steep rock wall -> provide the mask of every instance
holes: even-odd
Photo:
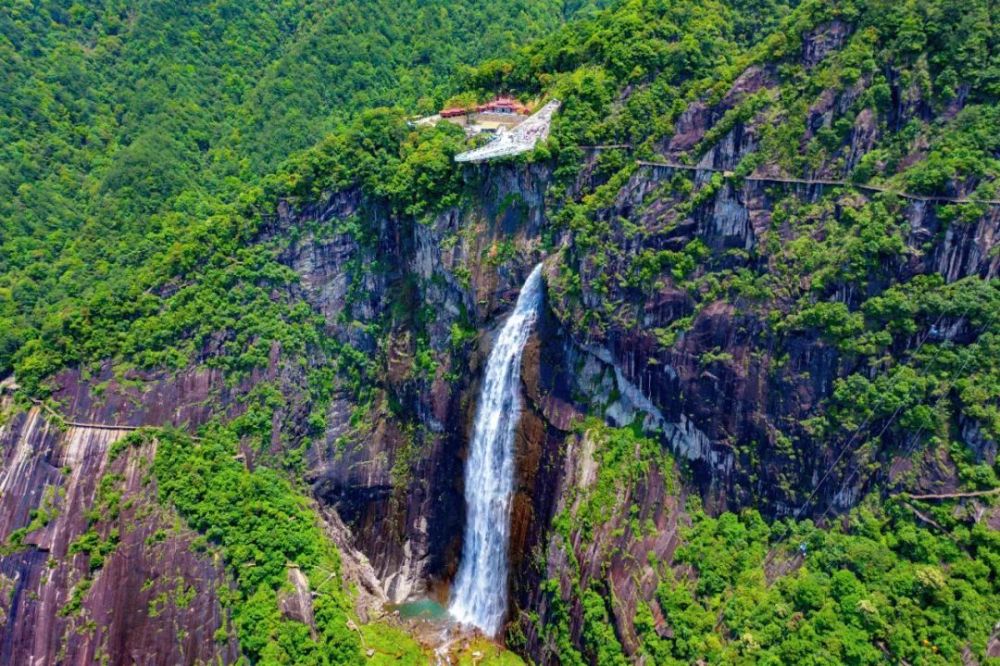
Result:
[[[356,402],[346,392],[335,397],[329,412],[327,442],[313,450],[312,471],[317,496],[341,512],[357,547],[369,557],[390,600],[437,591],[451,579],[461,547],[463,450],[474,413],[478,374],[489,349],[490,332],[512,302],[521,279],[539,253],[539,237],[545,226],[547,173],[536,166],[493,165],[470,172],[471,202],[424,222],[406,221],[374,206],[357,194],[335,196],[323,205],[285,214],[286,225],[364,217],[378,232],[364,244],[344,233],[327,239],[303,235],[289,251],[288,262],[302,274],[306,298],[324,314],[332,333],[379,359],[380,396],[359,420]],[[701,494],[710,512],[756,505],[773,515],[787,515],[830,464],[832,451],[820,447],[792,459],[775,444],[775,424],[805,420],[831,393],[834,380],[852,369],[841,354],[815,331],[802,331],[783,340],[778,350],[759,316],[721,300],[698,308],[688,292],[669,284],[637,300],[633,294],[588,290],[588,281],[625,267],[583,263],[583,305],[593,309],[612,307],[619,320],[634,323],[581,334],[571,310],[555,294],[551,315],[525,353],[525,393],[529,403],[518,431],[518,490],[514,504],[512,596],[523,609],[537,609],[541,600],[527,590],[545,577],[532,560],[553,547],[550,523],[573,483],[566,468],[569,431],[585,414],[598,414],[611,424],[626,426],[637,420],[684,464],[684,483]],[[830,194],[828,186],[748,182],[726,183],[683,216],[683,199],[663,188],[678,174],[674,168],[640,168],[601,216],[612,227],[612,241],[632,255],[647,248],[681,250],[694,239],[706,244],[713,268],[761,268],[768,259],[760,239],[786,231],[772,221],[776,203],[789,197],[813,203]],[[909,223],[908,252],[872,288],[935,271],[951,282],[966,275],[995,276],[999,267],[992,249],[998,224],[995,208],[971,226],[939,221],[933,206],[914,201],[902,209]],[[775,88],[775,72],[751,67],[716,106],[693,104],[663,148],[667,155],[683,153],[745,98]],[[715,169],[733,169],[758,147],[756,119],[735,124],[698,162]],[[823,487],[818,505],[845,509],[857,502],[867,483],[849,472],[866,463],[860,459]],[[433,313],[423,319],[394,316],[380,341],[361,326],[398,307]],[[816,103],[816,127],[854,102],[857,89]],[[874,144],[876,130],[861,115],[847,151],[859,158]],[[479,333],[474,344],[457,354],[449,353],[453,325],[461,322]],[[663,345],[653,332],[689,316],[692,322],[671,345]],[[423,377],[413,369],[420,347],[432,352],[438,365]],[[644,230],[642,242],[627,238],[619,225],[623,219]],[[548,259],[549,277],[556,283],[561,254]],[[644,590],[621,588],[621,598],[643,599]],[[867,294],[843,294],[854,308]],[[711,184],[705,174],[695,177],[696,191]],[[650,508],[636,491],[641,511]],[[631,628],[620,626],[628,644]],[[746,442],[760,443],[750,454]]]
[[[59,430],[36,408],[13,416],[0,430],[3,467],[0,471],[0,538],[8,544],[0,560],[0,571],[6,592],[0,605],[5,620],[0,631],[0,661],[13,664],[98,663],[105,659],[113,663],[167,664],[205,662],[234,662],[239,650],[233,639],[217,640],[214,633],[227,623],[218,596],[218,589],[227,585],[221,562],[208,549],[196,547],[196,534],[179,526],[177,516],[157,505],[149,473],[153,450],[128,449],[115,458],[110,455],[115,442],[127,433],[120,430],[77,427]],[[107,544],[107,549],[88,550],[87,544]]]
[[[423,221],[400,218],[355,194],[336,194],[323,204],[285,212],[282,224],[301,228],[318,227],[322,231],[303,236],[288,249],[285,260],[303,276],[302,296],[323,314],[330,334],[375,360],[377,393],[365,406],[345,387],[334,396],[327,414],[327,436],[311,450],[310,473],[317,497],[337,510],[353,533],[355,545],[368,557],[389,600],[398,601],[434,590],[451,580],[457,564],[464,516],[462,481],[465,450],[474,415],[479,372],[489,352],[495,328],[514,301],[524,277],[539,257],[547,171],[543,168],[482,165],[469,170],[470,188],[477,195],[465,204]],[[348,231],[338,231],[344,221],[358,215],[371,233],[363,239]],[[434,356],[433,368],[417,367],[417,353]]]

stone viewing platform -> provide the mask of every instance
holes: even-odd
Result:
[[[548,137],[552,119],[560,104],[559,100],[552,100],[531,116],[508,131],[503,128],[499,129],[495,137],[488,143],[481,147],[455,155],[455,162],[480,162],[498,158],[516,155],[533,150],[538,142]]]

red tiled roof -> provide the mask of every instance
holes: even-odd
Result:
[[[458,107],[452,107],[443,109],[438,113],[442,117],[453,117],[474,111],[483,112],[487,112],[502,108],[507,109],[514,113],[525,114],[529,113],[529,109],[514,98],[505,96],[500,96],[484,104],[466,108]]]

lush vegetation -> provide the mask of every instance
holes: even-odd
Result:
[[[789,345],[817,336],[839,350],[835,395],[804,418],[775,424],[769,437],[771,451],[808,461],[818,444],[846,444],[863,425],[858,455],[873,463],[889,447],[911,453],[928,445],[949,448],[951,435],[972,417],[994,436],[999,370],[994,352],[999,284],[979,278],[985,256],[967,279],[950,283],[924,274],[942,263],[940,237],[920,244],[912,240],[914,207],[910,198],[827,186],[810,202],[793,188],[774,183],[765,186],[770,218],[766,227],[752,230],[753,248],[742,247],[747,239],[705,229],[694,239],[684,219],[711,216],[720,196],[739,188],[758,166],[796,178],[843,179],[921,195],[996,199],[1000,170],[997,154],[997,33],[986,3],[916,2],[803,3],[766,38],[743,48],[723,10],[701,2],[689,12],[661,10],[657,3],[631,3],[610,21],[634,21],[651,30],[662,24],[665,36],[639,31],[644,40],[619,52],[633,59],[616,62],[602,54],[629,37],[605,36],[598,20],[565,31],[567,44],[549,53],[544,43],[532,57],[483,67],[481,77],[508,77],[526,86],[550,83],[568,98],[551,150],[575,179],[578,144],[632,142],[634,155],[657,157],[691,101],[721,106],[717,121],[690,147],[670,155],[669,160],[694,163],[716,149],[737,128],[756,136],[748,151],[734,155],[731,173],[660,175],[629,220],[616,215],[615,207],[637,168],[614,151],[602,152],[597,162],[601,185],[561,207],[554,219],[572,234],[551,291],[562,318],[586,340],[644,333],[668,354],[706,307],[724,302],[762,328],[753,345],[755,354],[775,355],[772,386],[780,392],[797,381],[782,365]],[[938,234],[963,234],[991,214],[989,204],[940,202],[931,204]],[[649,332],[641,317],[656,293],[677,289],[690,298],[691,312]],[[712,25],[715,37],[698,40],[703,58],[687,69],[677,67],[675,31],[698,33]],[[810,35],[828,32],[843,25],[843,44],[816,62],[804,62],[803,48]],[[726,94],[738,76],[757,64],[770,67],[771,85],[741,97]],[[733,442],[749,460],[762,455],[754,441]],[[705,353],[700,362],[734,370],[724,357]],[[997,482],[989,466],[974,473],[980,486]],[[661,106],[631,108],[649,93]],[[864,131],[872,132],[872,144],[857,145]],[[798,493],[792,477],[782,490]],[[624,101],[615,92],[631,85]]]
[[[661,488],[666,496],[677,496],[673,464],[656,442],[629,429],[616,429],[588,420],[573,437],[574,461],[582,470],[593,464],[597,477],[564,498],[564,510],[555,519],[548,560],[567,563],[542,585],[549,611],[536,629],[563,664],[625,664],[639,655],[657,664],[721,663],[730,664],[878,664],[887,662],[934,664],[958,663],[970,655],[981,660],[994,633],[994,610],[1000,602],[1000,535],[979,518],[991,501],[921,499],[899,494],[884,500],[874,495],[848,515],[821,529],[810,520],[765,522],[756,510],[708,516],[695,496],[685,506],[664,507],[677,526],[653,524],[657,505],[638,508],[636,499]],[[657,580],[653,598],[638,600],[636,614],[622,619],[622,606],[603,572],[625,570],[635,580]],[[654,547],[664,528],[677,529],[680,545],[670,558]],[[627,652],[615,627],[632,626],[638,650]],[[579,623],[579,642],[572,640],[572,612]]]
[[[305,196],[358,183],[410,216],[444,205],[460,183],[450,164],[463,136],[450,127],[414,132],[405,122],[409,115],[437,109],[455,89],[449,77],[484,56],[500,54],[594,6],[588,2],[417,2],[389,3],[265,2],[127,3],[111,0],[87,4],[51,0],[19,3],[0,10],[0,80],[4,93],[0,107],[0,376],[14,372],[27,393],[45,393],[44,381],[65,365],[94,371],[109,359],[119,373],[131,367],[178,369],[201,359],[207,343],[220,345],[207,364],[224,368],[233,382],[265,363],[275,342],[289,358],[320,354],[308,377],[309,397],[319,405],[309,420],[313,431],[322,431],[323,400],[330,398],[333,371],[355,376],[355,392],[364,392],[362,356],[321,334],[322,318],[287,296],[298,277],[276,259],[286,241],[261,237],[278,197]],[[176,431],[159,431],[155,473],[161,502],[172,507],[221,551],[236,583],[232,595],[222,589],[243,654],[254,663],[351,663],[361,658],[358,636],[346,625],[351,602],[340,585],[337,553],[321,531],[311,506],[281,473],[261,466],[251,473],[234,459],[236,440],[260,442],[269,431],[272,413],[287,401],[273,385],[261,384],[240,399],[247,405],[242,417],[192,439]],[[287,565],[301,567],[315,590],[316,631],[280,615],[277,599],[288,589]],[[97,569],[116,545],[91,529],[71,547]],[[23,535],[45,524],[49,513],[37,511],[31,524],[15,533],[4,548],[19,549]],[[407,641],[387,628],[366,627],[369,639],[383,633],[397,648]],[[279,171],[281,161],[326,136],[319,146]],[[88,589],[81,583],[65,613],[75,612]],[[280,462],[301,465],[300,450],[289,449]],[[406,648],[420,664],[428,658],[411,640]]]
[[[252,663],[317,665],[358,663],[362,660],[359,637],[348,625],[353,606],[341,578],[338,552],[323,533],[310,501],[277,472],[263,467],[250,472],[236,457],[237,428],[214,425],[204,428],[199,438],[171,429],[143,429],[117,441],[110,454],[113,460],[131,449],[155,443],[156,453],[151,472],[160,504],[175,509],[191,528],[201,533],[208,546],[220,553],[232,577],[232,586],[220,586],[216,592],[227,611],[243,654]],[[117,519],[121,506],[121,474],[106,474],[100,481],[94,505],[87,516],[91,527],[70,545],[70,553],[86,553],[91,571],[101,568],[104,558],[117,548],[117,532],[94,528]],[[295,593],[289,569],[295,566],[305,574],[311,587],[315,629],[281,614],[279,596]],[[59,612],[70,615],[78,609],[88,587],[78,585],[69,604]],[[218,641],[227,640],[228,632],[225,625],[219,629]],[[155,599],[150,613],[157,612]]]
[[[655,483],[671,494],[676,492],[672,458],[656,440],[641,435],[638,428],[611,428],[593,418],[577,426],[573,459],[579,470],[593,466],[595,476],[589,484],[574,488],[563,509],[553,520],[553,534],[568,566],[543,582],[542,589],[551,607],[544,622],[536,617],[536,630],[558,654],[561,663],[578,666],[590,663],[622,665],[628,663],[620,641],[610,620],[608,600],[612,592],[606,581],[592,575],[595,570],[605,571],[611,560],[627,554],[628,544],[657,533],[658,528],[653,515],[640,515],[639,499],[645,486]],[[570,612],[577,603],[582,609],[581,649],[572,641]],[[587,560],[580,561],[581,553],[586,553]]]
[[[996,489],[1000,467],[970,450],[959,435],[970,421],[995,442],[1000,380],[997,351],[1000,282],[981,279],[976,268],[962,281],[933,274],[941,236],[914,247],[911,200],[849,188],[826,188],[811,196],[777,184],[766,189],[771,218],[748,252],[738,239],[691,238],[688,219],[709,219],[724,188],[737,188],[761,165],[790,177],[840,179],[923,195],[996,200],[1000,165],[997,161],[998,36],[988,3],[931,2],[804,2],[767,37],[747,45],[720,3],[625,3],[607,16],[577,24],[518,58],[485,64],[469,81],[483,90],[508,80],[526,89],[554,89],[566,105],[546,152],[567,184],[576,183],[582,145],[632,143],[632,152],[606,150],[596,158],[597,188],[575,193],[553,219],[572,235],[560,253],[560,276],[548,286],[560,319],[584,340],[654,338],[663,354],[649,353],[650,363],[686,353],[684,335],[706,306],[727,303],[743,330],[753,330],[752,357],[773,357],[772,391],[791,390],[808,370],[785,368],[792,347],[814,340],[837,351],[833,393],[804,419],[770,423],[766,442],[731,441],[738,459],[748,461],[751,486],[760,478],[762,456],[785,464],[775,487],[757,488],[761,502],[782,495],[806,509],[819,476],[882,483],[887,459],[912,458],[915,468],[892,481],[902,487],[919,477],[923,459],[948,461],[962,490]],[[979,520],[944,518],[959,508],[918,508],[894,499],[880,508],[878,494],[841,529],[816,529],[811,523],[767,525],[753,514],[707,518],[699,510],[676,561],[655,563],[663,579],[655,600],[671,638],[654,630],[654,613],[642,606],[633,620],[645,654],[655,663],[879,663],[954,663],[966,649],[981,659],[993,627],[980,616],[997,603],[996,536]],[[537,629],[568,663],[622,663],[622,637],[605,632],[619,608],[603,579],[580,576],[579,554],[593,554],[592,535],[614,530],[641,536],[642,531],[611,508],[643,484],[627,473],[611,482],[609,497],[600,483],[553,523],[573,572],[546,581],[550,625]],[[695,179],[685,171],[661,177],[626,218],[618,214],[637,170],[628,156],[659,159],[682,114],[695,99],[707,105],[731,104],[693,146],[668,157],[693,164],[721,144],[733,129],[751,129],[756,140],[728,174]],[[990,217],[990,206],[941,202],[931,205],[941,233],[961,234]],[[690,298],[691,313],[651,332],[643,319],[653,295],[676,289]],[[767,581],[763,562],[776,539],[807,544],[805,567]],[[755,63],[771,68],[774,87],[724,102],[733,81]],[[802,61],[807,36],[832,30],[831,20],[847,27],[841,44],[815,63]],[[713,349],[700,356],[699,366],[729,378],[743,370],[724,349]],[[844,465],[805,482],[795,472],[815,461],[818,451]],[[878,579],[852,562],[856,552],[880,558]],[[602,570],[609,568],[623,541],[604,542]],[[856,153],[861,130],[870,127],[876,140]],[[591,501],[602,508],[596,525],[587,509]],[[604,442],[615,452],[620,434]],[[795,559],[779,547],[779,561]],[[673,38],[698,33],[697,41]]]
[[[231,388],[268,365],[273,349],[305,379],[293,397],[276,381],[259,381],[237,398],[240,416],[191,435],[162,429],[154,469],[159,497],[222,553],[234,581],[227,605],[243,652],[252,662],[318,664],[360,661],[362,639],[348,627],[350,600],[339,585],[338,560],[301,488],[284,472],[301,470],[311,439],[325,433],[325,407],[335,387],[345,389],[356,410],[350,424],[365,433],[374,403],[400,417],[399,397],[380,392],[381,358],[329,333],[330,322],[300,300],[300,278],[282,254],[299,238],[345,235],[365,249],[377,248],[383,224],[401,236],[479,192],[481,171],[461,170],[451,159],[467,142],[456,126],[412,127],[409,115],[435,109],[455,94],[471,100],[509,89],[525,100],[561,99],[550,141],[524,160],[552,167],[543,238],[560,258],[548,295],[558,318],[577,338],[597,343],[643,335],[657,355],[683,351],[688,329],[712,305],[731,307],[772,394],[790,393],[807,370],[787,366],[790,350],[810,346],[833,359],[829,391],[801,418],[767,423],[760,441],[729,441],[752,499],[807,509],[815,488],[798,475],[822,458],[873,482],[877,494],[837,524],[766,522],[754,511],[710,517],[693,500],[679,521],[681,546],[671,559],[632,551],[661,528],[636,500],[645,492],[679,493],[673,462],[658,439],[589,420],[571,437],[593,451],[594,483],[572,492],[551,528],[569,570],[543,580],[547,616],[527,618],[563,664],[627,664],[617,602],[605,572],[612,561],[651,570],[659,585],[627,621],[650,663],[953,663],[984,654],[1000,600],[998,536],[960,502],[932,503],[889,496],[879,472],[889,459],[946,461],[960,490],[994,489],[1000,469],[962,444],[969,423],[988,441],[1000,437],[1000,282],[979,277],[995,247],[957,281],[940,258],[945,237],[968,236],[994,209],[982,202],[923,201],[937,227],[915,230],[912,199],[848,186],[803,190],[772,183],[759,191],[770,216],[746,239],[688,232],[757,169],[798,178],[833,179],[931,197],[997,199],[1000,191],[1000,43],[992,0],[622,0],[603,12],[599,2],[196,2],[182,10],[157,2],[35,0],[0,10],[0,354],[0,376],[15,374],[24,394],[43,398],[60,368],[178,370],[198,364],[224,369]],[[413,328],[413,380],[429,383],[448,353],[457,356],[476,338],[465,313],[451,326],[451,350],[430,349],[426,331],[437,314],[417,301],[413,283],[402,279],[385,310],[364,321],[342,320],[383,353],[392,329]],[[636,157],[696,163],[725,149],[735,129],[752,133],[752,146],[722,175],[662,174],[635,198]],[[273,213],[277,202],[312,203],[334,191],[363,194],[366,207],[353,217],[284,228]],[[398,630],[376,624],[360,631],[376,662],[421,663],[427,656]],[[305,572],[315,590],[316,634],[278,610],[292,564]],[[267,451],[276,413],[309,404],[307,422],[276,456]],[[718,111],[693,144],[670,151],[669,141],[694,103]],[[660,293],[682,293],[689,310],[660,327],[645,325],[646,306]],[[117,545],[89,529],[70,549],[98,569]],[[697,356],[699,372],[736,375],[732,353],[716,347]],[[407,423],[392,484],[405,493],[415,424]],[[728,94],[735,81],[757,65],[770,83],[749,95]],[[806,62],[807,41],[843,26],[828,54]],[[483,260],[491,269],[517,259],[515,244],[502,241]],[[44,506],[3,547],[12,550],[50,517]],[[261,456],[252,472],[234,457],[242,444]],[[774,488],[758,484],[762,456],[777,473]],[[97,498],[102,512],[116,510],[110,486]],[[75,591],[64,613],[78,610],[88,578]],[[455,283],[469,288],[470,268],[459,266]],[[360,281],[351,282],[347,300],[362,299]],[[622,198],[636,201],[628,216],[618,215]],[[584,146],[622,145],[591,156]],[[354,274],[386,267],[351,265]]]
[[[287,481],[265,467],[249,473],[234,457],[235,440],[222,431],[213,432],[195,446],[190,439],[173,432],[160,432],[154,469],[161,501],[174,506],[190,525],[221,546],[225,558],[236,579],[237,598],[231,600],[232,616],[243,652],[253,661],[268,663],[331,664],[349,663],[361,658],[357,637],[346,624],[349,603],[338,578],[339,563],[336,551],[323,534],[306,499],[292,492]],[[313,641],[308,626],[282,617],[277,602],[278,589],[289,587],[288,564],[302,568],[316,592],[314,609],[319,637]]]
[[[16,368],[33,389],[36,378],[64,365],[117,357],[147,365],[182,365],[191,348],[177,338],[202,339],[183,312],[267,309],[269,319],[295,319],[297,314],[264,302],[258,289],[288,280],[263,252],[250,246],[258,231],[261,211],[273,211],[274,199],[260,196],[261,179],[293,152],[311,145],[365,108],[388,103],[411,112],[436,108],[449,94],[448,78],[464,65],[515,47],[520,41],[553,28],[574,13],[591,10],[588,2],[462,2],[344,3],[198,2],[179,8],[167,3],[109,0],[85,5],[62,0],[17,3],[0,11],[3,100],[0,109],[0,374]],[[202,289],[167,303],[165,294],[194,283]],[[397,151],[402,124],[385,137]],[[232,319],[210,323],[212,332],[222,331]],[[254,334],[275,337],[258,321]]]
[[[889,661],[930,664],[958,663],[966,652],[982,659],[993,629],[993,611],[1000,602],[1000,537],[985,525],[970,520],[952,504],[910,502],[896,498],[883,505],[862,507],[833,529],[817,529],[811,522],[766,524],[755,511],[710,518],[697,511],[675,564],[690,567],[691,574],[667,572],[655,598],[673,628],[673,637],[666,640],[651,632],[643,636],[643,646],[659,664],[682,664],[701,657],[712,663],[880,664]],[[932,525],[917,518],[917,512],[931,516]],[[772,540],[780,540],[783,545],[775,550]],[[792,572],[778,575],[784,566]]]

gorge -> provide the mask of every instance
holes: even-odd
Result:
[[[1000,653],[1000,172],[1000,41],[994,0],[724,0],[281,2],[217,0],[186,3],[40,0],[0,8],[0,430],[0,664],[154,664],[588,666],[754,664],[992,666]],[[477,109],[503,97],[545,122],[493,142],[449,122],[421,123],[440,109]]]

